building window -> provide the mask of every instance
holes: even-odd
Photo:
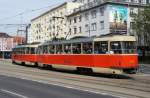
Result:
[[[100,29],[103,30],[104,28],[104,21],[101,21],[100,24]]]
[[[103,16],[104,16],[104,7],[101,7],[100,10],[100,15]]]
[[[86,24],[85,27],[85,32],[88,32],[90,29],[88,24]]]
[[[70,19],[69,21],[71,26],[72,20]]]
[[[77,34],[77,28],[75,26],[74,30],[74,34]]]
[[[89,20],[89,13],[85,13],[85,20]]]
[[[91,14],[92,18],[96,18],[97,12],[98,11],[94,10],[90,12],[92,13]]]
[[[92,23],[91,25],[91,29],[92,31],[96,31],[97,29],[97,27],[96,23]]]
[[[82,29],[80,25],[79,29],[79,33],[82,33]]]
[[[80,14],[79,18],[79,22],[83,21],[82,20],[82,16]]]
[[[69,31],[70,36],[71,35],[72,29],[70,27]]]
[[[78,22],[75,20],[77,20],[75,16],[74,19],[74,23]]]
[[[130,27],[132,30],[135,23],[134,22],[130,22]]]

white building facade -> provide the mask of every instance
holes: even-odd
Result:
[[[142,8],[146,4],[150,3],[150,0],[74,0],[71,2],[66,2],[50,10],[35,18],[31,20],[31,25],[28,34],[28,43],[39,42],[43,42],[48,40],[52,40],[54,38],[62,38],[69,39],[71,38],[83,36],[88,37],[105,35],[110,34],[118,34],[135,35],[135,32],[132,31],[133,20],[133,16],[137,13],[139,8]]]
[[[110,34],[121,34],[134,35],[134,33],[131,28],[132,28],[133,22],[133,17],[138,11],[139,7],[142,8],[142,6],[143,6],[148,3],[148,0],[75,0],[72,2],[79,2],[84,4],[78,8],[74,9],[74,11],[72,14],[68,15],[68,33],[67,38],[69,39],[74,37],[83,36],[88,37],[105,35]]]
[[[48,40],[52,40],[54,38],[65,38],[65,37],[67,33],[67,18],[66,16],[74,11],[73,10],[73,9],[79,7],[80,4],[81,6],[81,3],[66,2],[50,10],[35,18],[31,20],[31,24],[28,34],[28,43],[39,42],[43,42]]]
[[[145,4],[150,3],[150,0],[73,0],[73,2],[83,3],[86,4],[92,2],[103,2],[107,1],[120,2],[125,2],[138,3]]]

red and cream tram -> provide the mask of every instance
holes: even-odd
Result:
[[[38,46],[37,59],[37,61],[39,66],[50,66],[54,68],[64,69],[71,70],[87,71],[91,71],[97,73],[107,73],[114,74],[131,73],[135,73],[137,68],[138,68],[138,56],[136,52],[136,41],[135,37],[131,36],[125,36],[117,35],[115,36],[111,36],[95,38],[81,38],[68,40],[62,41],[52,41],[46,42]],[[31,60],[32,55],[28,54],[26,60]],[[21,57],[23,62],[26,57]]]
[[[12,62],[15,63],[25,65],[29,65],[36,66],[37,64],[37,57],[36,53],[38,46],[38,44],[30,44],[26,45],[19,45],[14,48],[12,54]]]

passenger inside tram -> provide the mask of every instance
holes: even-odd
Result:
[[[97,54],[106,54],[108,50],[108,43],[106,42],[95,42],[94,50],[95,48],[94,53]]]

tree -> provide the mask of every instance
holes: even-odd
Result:
[[[138,12],[139,13],[134,16],[134,21],[133,28],[132,28],[136,33],[138,37],[139,38],[143,40],[145,45],[150,46],[150,5],[147,6],[146,5],[143,9],[139,9]]]

